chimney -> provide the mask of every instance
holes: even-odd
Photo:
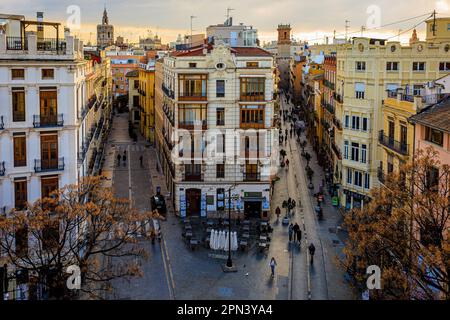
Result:
[[[66,27],[64,27],[64,36],[66,39],[69,35],[70,37],[70,28]]]
[[[37,12],[37,21],[39,24],[37,26],[37,37],[38,41],[43,39],[44,37],[44,26],[40,23],[43,22],[44,14],[43,12]]]

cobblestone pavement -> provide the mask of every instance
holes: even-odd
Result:
[[[333,214],[326,209],[324,225],[315,223],[311,208],[304,199],[304,219],[308,238],[314,242],[317,248],[314,266],[308,271],[305,243],[300,247],[289,244],[287,228],[272,213],[271,224],[274,229],[270,248],[267,254],[258,253],[254,247],[246,253],[241,252],[234,254],[233,259],[238,271],[234,273],[224,273],[221,267],[226,261],[209,257],[210,250],[203,247],[194,251],[187,248],[181,235],[182,228],[179,220],[174,214],[168,198],[168,220],[161,223],[163,242],[152,245],[149,241],[143,239],[139,242],[149,253],[149,259],[142,262],[143,276],[129,280],[121,279],[113,282],[115,289],[108,299],[269,299],[308,299],[308,288],[311,288],[311,299],[346,299],[350,297],[332,260],[335,252],[340,249],[331,245],[334,235],[328,232],[327,227],[335,224],[334,218],[328,218]],[[117,196],[131,198],[134,205],[143,211],[149,209],[149,196],[154,193],[156,186],[160,186],[162,194],[168,193],[164,182],[165,178],[157,169],[156,151],[141,139],[135,144],[128,137],[128,114],[120,114],[114,118],[114,124],[109,143],[110,151],[105,161],[104,174],[111,177],[111,181]],[[279,172],[280,180],[276,183],[272,201],[274,209],[289,197],[307,199],[311,196],[302,179],[303,164],[293,156],[298,166],[296,175],[288,174],[284,169]],[[275,278],[270,277],[269,261],[272,256],[276,258],[278,264]],[[118,167],[115,160],[118,152],[122,154],[127,149],[127,163]],[[298,153],[294,140],[291,140],[292,154]],[[294,217],[302,226],[302,215],[300,211]],[[140,166],[139,157],[142,153],[144,160],[144,169]],[[320,169],[313,168],[317,174]],[[318,239],[320,234],[321,246]]]

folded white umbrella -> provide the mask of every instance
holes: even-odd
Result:
[[[226,232],[225,240],[224,249],[226,251],[228,251],[230,249],[229,245],[229,241],[231,240],[230,238],[231,234],[230,236],[229,232]]]
[[[238,245],[237,232],[235,232],[237,231],[233,232],[232,250],[232,251],[236,251],[238,249]]]
[[[212,228],[211,233],[209,243],[210,248],[213,249],[214,249],[214,242],[215,230],[213,229]]]

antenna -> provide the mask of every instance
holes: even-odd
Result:
[[[432,27],[433,32],[433,36],[436,36],[436,10],[434,10],[433,13],[433,29]]]
[[[365,26],[361,26],[361,37],[363,37],[363,32],[366,31],[366,27]]]
[[[350,27],[349,23],[351,22],[349,20],[345,20],[345,35],[346,41],[347,43],[348,35],[348,31]]]
[[[198,17],[194,16],[190,16],[190,48],[192,48],[192,40],[193,24],[193,19]]]

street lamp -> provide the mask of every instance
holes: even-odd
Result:
[[[228,191],[229,194],[228,199],[228,219],[229,221],[228,232],[229,237],[228,242],[229,249],[228,247],[228,257],[226,265],[227,268],[233,268],[233,264],[231,256],[231,201],[232,199],[231,194],[231,190],[237,187],[236,186],[236,185],[232,186],[231,186]]]

